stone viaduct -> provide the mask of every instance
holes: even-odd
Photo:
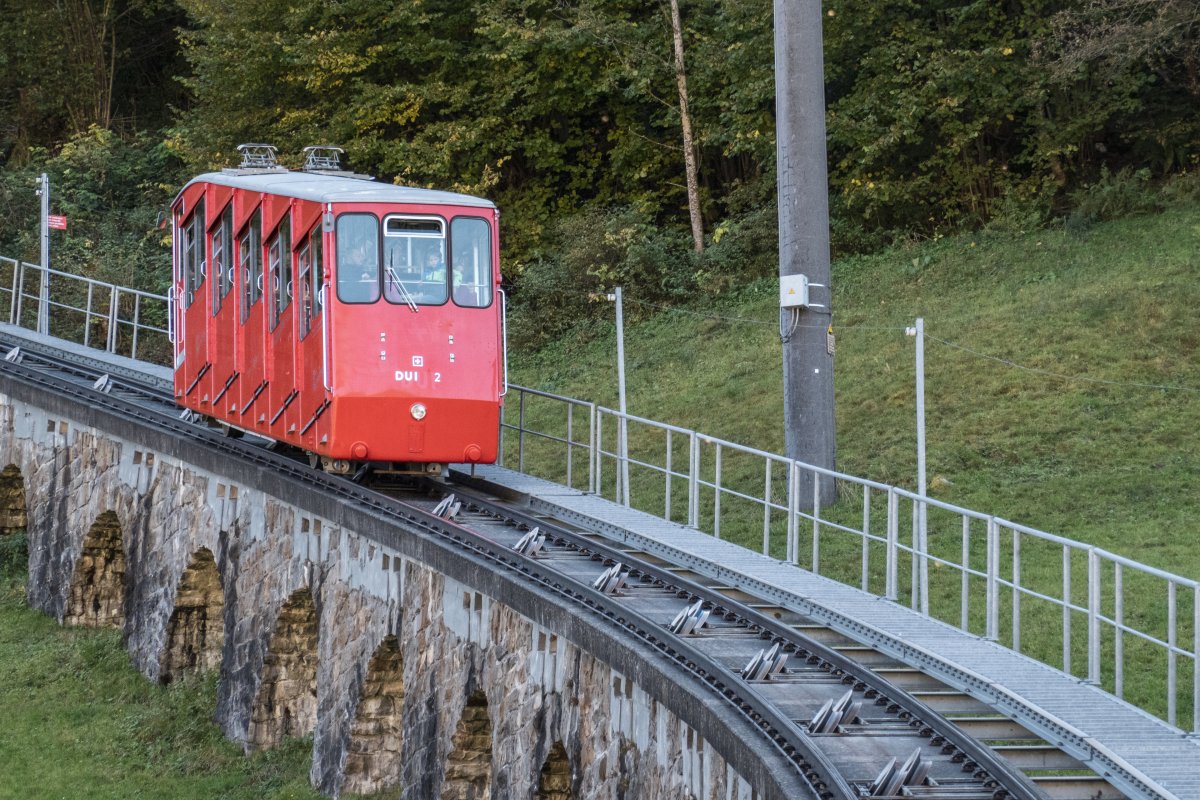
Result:
[[[404,798],[739,798],[770,796],[769,759],[761,758],[750,734],[708,697],[675,683],[666,659],[569,610],[551,606],[537,591],[455,554],[425,533],[397,531],[392,524],[289,483],[274,473],[206,450],[176,435],[0,374],[0,527],[27,527],[30,555],[28,602],[66,625],[117,627],[135,666],[150,680],[168,683],[191,673],[219,669],[216,725],[247,752],[276,746],[284,737],[313,736],[311,782],[329,796],[383,791]]]

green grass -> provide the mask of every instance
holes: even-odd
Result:
[[[226,798],[297,800],[320,797],[307,784],[312,739],[287,742],[281,750],[245,757],[237,746],[223,738],[213,721],[216,675],[163,688],[146,680],[132,666],[120,642],[120,632],[62,628],[51,619],[25,606],[23,565],[14,567],[6,556],[13,546],[7,541],[0,556],[0,760],[0,798],[138,798],[172,800]]]
[[[1190,205],[1155,215],[1122,219],[1074,233],[1058,228],[1023,234],[974,234],[908,245],[834,264],[838,467],[842,472],[916,489],[914,343],[903,331],[918,315],[926,319],[926,384],[928,471],[932,497],[1097,546],[1192,579],[1200,579],[1200,552],[1194,535],[1200,515],[1200,329],[1200,206]],[[730,297],[697,301],[690,309],[647,313],[625,330],[630,412],[777,453],[783,453],[781,348],[776,330],[777,285],[774,279],[748,284]],[[610,328],[599,336],[571,336],[538,352],[512,354],[513,382],[616,407],[615,336]],[[1125,696],[1165,716],[1165,657],[1127,635]],[[1044,601],[1023,597],[1021,650],[1057,666],[1063,665],[1062,612]],[[1125,622],[1164,640],[1168,637],[1166,584],[1125,571]],[[1062,548],[1022,540],[1021,583],[1051,596],[1062,595]],[[826,528],[822,533],[821,571],[858,586],[861,554],[859,540]],[[722,501],[722,535],[756,549],[762,546],[763,512],[759,506],[727,496]],[[959,624],[959,572],[932,565],[931,609],[937,617]],[[930,549],[950,560],[961,561],[961,517],[930,511]],[[764,482],[762,463],[724,453],[721,483],[761,496]],[[659,475],[634,467],[631,482],[635,505],[662,514],[666,481]],[[823,515],[857,528],[862,518],[862,492],[842,484],[839,504]],[[1086,614],[1071,614],[1071,672],[1086,674]],[[1181,590],[1175,636],[1181,648],[1192,648],[1192,597]],[[1079,553],[1071,558],[1071,598],[1086,607],[1087,560]],[[1179,721],[1191,726],[1190,660],[1180,659]],[[645,444],[637,427],[631,428],[631,453],[662,463],[662,436]],[[971,578],[969,629],[983,633],[982,580]],[[883,592],[882,547],[872,545],[868,589]],[[985,568],[984,524],[972,527],[971,566]],[[1011,594],[1000,593],[1000,639],[1011,645]],[[671,487],[673,519],[685,519],[687,486],[679,479]],[[784,514],[771,515],[772,556],[783,556]],[[1112,634],[1105,632],[1102,683],[1113,689]],[[1115,614],[1112,566],[1105,567],[1102,611]],[[877,493],[872,502],[872,531],[883,534],[887,508]],[[712,529],[713,493],[701,490],[700,528]],[[528,442],[527,463],[562,448],[549,442]],[[811,565],[811,526],[803,524],[800,539],[800,564]],[[1012,575],[1012,540],[1001,540],[1001,572]],[[677,438],[672,447],[675,468],[686,469],[686,441]],[[531,400],[526,416],[547,424],[553,414]],[[901,540],[907,542],[912,506],[900,504]],[[587,441],[586,413],[575,417],[575,441]],[[785,503],[783,475],[774,474],[773,498]],[[604,490],[613,497],[613,465],[605,462]],[[577,459],[574,483],[582,487],[587,462]],[[605,447],[615,450],[615,424],[605,427]],[[711,480],[715,461],[706,449],[702,471]],[[901,557],[902,585],[911,562]],[[506,463],[516,464],[510,437]]]
[[[925,317],[928,472],[935,497],[1110,549],[1200,579],[1200,555],[1189,534],[1200,517],[1200,373],[1200,323],[1200,206],[1098,225],[1082,236],[1051,229],[1021,236],[963,236],[907,246],[835,263],[836,390],[839,470],[915,489],[914,345],[902,331],[918,316]],[[764,325],[663,312],[626,327],[629,411],[774,452],[783,452],[781,350],[775,327],[777,292],[774,279],[750,284],[733,296],[694,305],[697,313],[761,321]],[[537,353],[512,353],[513,382],[616,407],[615,338],[567,338]],[[1178,391],[1068,380],[1020,369],[966,352],[961,347],[1047,372],[1106,381],[1191,387]]]

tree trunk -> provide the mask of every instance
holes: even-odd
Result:
[[[687,189],[688,204],[695,252],[700,253],[704,248],[704,236],[700,205],[695,147],[688,103],[687,84],[684,57],[681,19],[678,0],[670,0],[671,22],[674,45],[675,68],[679,99]]]

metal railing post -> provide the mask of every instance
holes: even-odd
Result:
[[[19,260],[13,260],[13,277],[12,281],[13,291],[10,300],[10,314],[9,323],[15,325],[19,325],[20,296],[23,291],[23,266]]]
[[[969,631],[969,592],[970,540],[970,517],[963,515],[961,556],[962,560],[962,569],[960,579],[960,626],[962,630]]]
[[[1167,691],[1167,722],[1173,726],[1177,725],[1177,653],[1178,649],[1177,634],[1177,584],[1172,580],[1168,585],[1168,605],[1167,666],[1168,670]]]
[[[567,442],[566,465],[566,485],[573,489],[573,414],[574,404],[567,403],[567,425],[566,438]]]
[[[1011,601],[1012,607],[1012,641],[1011,648],[1020,653],[1021,645],[1021,534],[1014,530],[1013,535],[1012,572],[1013,576],[1012,597]]]
[[[134,298],[133,325],[131,347],[131,351],[130,358],[137,359],[137,349],[139,332],[140,316],[140,295],[135,293]]]
[[[693,528],[698,528],[699,514],[699,474],[700,456],[699,439],[696,432],[691,432],[690,437],[689,496],[689,504],[688,525]]]
[[[594,409],[595,417],[595,445],[594,449],[595,467],[594,471],[595,479],[595,493],[597,497],[603,497],[603,415],[599,413],[599,409]]]
[[[589,445],[588,472],[589,492],[595,495],[599,495],[599,476],[598,461],[599,439],[599,422],[596,404],[592,403],[588,405],[589,411]]]
[[[787,561],[794,564],[798,562],[798,539],[797,522],[799,485],[799,464],[792,460],[789,464],[789,475],[787,487],[788,496],[786,556]]]
[[[999,638],[999,573],[999,527],[995,517],[988,517],[987,540],[987,562],[986,579],[987,585],[986,608],[986,629],[985,638],[997,642]]]
[[[1099,556],[1092,547],[1088,549],[1088,682],[1099,685],[1101,680],[1101,629],[1100,624],[1101,606],[1101,564]]]
[[[110,299],[109,318],[106,345],[106,351],[112,353],[116,351],[117,334],[119,315],[118,307],[119,297],[119,288],[115,286],[111,286]]]
[[[20,326],[22,324],[24,300],[24,289],[26,274],[26,263],[22,261],[18,261],[20,276],[17,297],[15,313],[13,324]]]
[[[672,431],[667,428],[666,435],[665,479],[664,496],[664,519],[668,521],[672,521],[672,510],[671,503],[672,499],[673,467],[673,450]]]
[[[1192,690],[1193,702],[1192,721],[1193,719],[1192,731],[1194,735],[1200,736],[1200,586],[1193,588],[1193,685]]]
[[[812,526],[812,563],[811,568],[814,574],[820,574],[819,564],[820,558],[820,491],[821,483],[819,474],[814,471],[812,477],[813,490],[812,503],[813,513]]]
[[[506,404],[501,403],[499,414],[499,425],[497,455],[497,466],[503,467],[504,465],[506,430]]]
[[[765,470],[763,530],[762,545],[762,551],[763,555],[769,556],[770,552],[770,532],[771,510],[772,484],[772,471],[773,463],[771,459],[765,460]]]
[[[920,555],[918,578],[920,583],[920,610],[922,614],[929,616],[929,555],[927,514],[928,510],[926,502],[922,496],[919,507],[917,530]]]
[[[1124,686],[1124,638],[1123,634],[1124,618],[1123,575],[1123,567],[1118,561],[1115,565],[1114,580],[1114,663],[1115,679],[1114,692],[1118,698],[1123,698]]]
[[[1072,611],[1071,560],[1070,548],[1064,544],[1063,552],[1063,671],[1071,675],[1072,659],[1072,647],[1071,634],[1072,624],[1071,615]]]
[[[894,488],[889,488],[887,500],[887,537],[885,575],[885,598],[892,601],[898,601],[898,559],[899,499]]]
[[[865,592],[869,590],[869,571],[870,517],[870,487],[863,485],[863,513],[860,576],[860,589]]]
[[[722,477],[722,448],[718,442],[715,446],[714,499],[713,518],[714,516],[713,533],[715,538],[720,539],[721,507]]]
[[[919,552],[920,504],[915,499],[912,504],[912,523],[910,541],[911,550],[910,571],[910,607],[915,610],[920,606],[921,587],[919,573]]]
[[[92,314],[94,288],[95,284],[89,281],[87,288],[87,306],[85,312],[84,328],[83,343],[85,347],[90,345],[90,321]]]
[[[525,469],[525,407],[526,393],[521,391],[519,399],[518,441],[518,472],[524,473]]]

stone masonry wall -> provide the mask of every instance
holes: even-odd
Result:
[[[0,463],[15,465],[23,481],[30,546],[29,604],[63,621],[71,607],[72,578],[85,560],[85,538],[101,518],[108,524],[104,541],[123,552],[122,638],[136,666],[150,681],[167,678],[178,665],[167,654],[178,606],[208,609],[207,631],[221,630],[221,648],[195,666],[220,668],[216,719],[225,735],[250,750],[275,745],[283,735],[313,735],[312,783],[326,795],[387,788],[411,798],[681,798],[750,800],[750,788],[711,747],[663,704],[602,660],[497,599],[273,496],[137,444],[0,396]]]

